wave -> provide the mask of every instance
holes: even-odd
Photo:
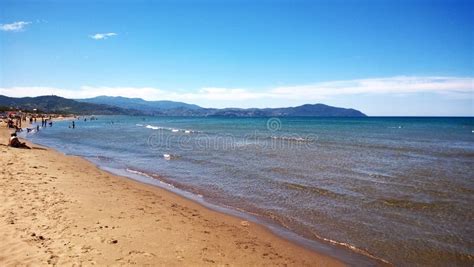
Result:
[[[179,156],[171,154],[163,154],[163,158],[166,160],[170,160],[177,159],[181,156]]]
[[[291,142],[303,142],[308,143],[316,141],[312,138],[297,137],[291,136],[272,136],[269,138],[276,140],[281,140]]]
[[[150,174],[140,171],[128,168],[126,168],[126,171],[130,173],[142,176],[148,178],[152,179],[157,180],[162,184],[172,188],[174,188],[174,185],[165,182],[160,179],[159,179],[155,176],[151,174]]]
[[[151,125],[146,125],[145,128],[156,130],[163,129],[165,128],[162,127],[155,126]]]
[[[174,133],[179,133],[179,132],[187,134],[197,133],[201,133],[201,131],[190,130],[186,129],[181,129],[165,127],[162,127],[150,125],[147,125],[143,127],[154,130],[163,130],[170,131]],[[136,126],[142,127],[144,126],[140,124],[136,124]]]
[[[326,238],[317,234],[312,231],[310,231],[315,238],[319,239],[334,245],[344,247],[359,254],[361,254],[373,259],[383,262],[385,264],[392,265],[390,262],[382,258],[376,256],[372,254],[366,250],[359,248],[351,244],[343,242],[336,241],[328,238]]]
[[[150,178],[154,178],[146,173],[139,171],[127,168],[126,171],[131,173],[136,174]]]
[[[146,125],[145,128],[156,130],[161,129],[158,127],[150,125]]]

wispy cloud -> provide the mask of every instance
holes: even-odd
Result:
[[[175,94],[170,94],[184,100],[246,101],[251,100],[266,99],[302,101],[302,102],[323,100],[333,97],[348,95],[383,95],[393,95],[423,93],[434,93],[466,98],[470,99],[474,98],[474,77],[428,77],[406,76],[396,76],[398,77],[375,78],[349,80],[331,81],[302,85],[274,87],[264,90],[260,90],[252,88],[220,88],[212,87],[202,88],[194,92]]]
[[[249,101],[256,103],[261,102],[267,104],[273,101],[277,103],[287,102],[296,103],[310,103],[342,96],[367,95],[376,95],[392,96],[401,94],[406,95],[418,93],[430,93],[447,95],[470,100],[474,99],[474,77],[435,77],[397,76],[399,77],[376,78],[322,82],[305,85],[275,87],[262,90],[247,88],[223,88],[209,87],[187,91],[174,91],[151,87],[109,87],[83,86],[78,89],[69,89],[49,87],[20,87],[0,88],[0,94],[16,97],[47,95],[53,94],[69,98],[87,98],[100,95],[134,97],[138,97],[149,100],[169,100],[186,101],[199,104],[207,103],[216,106],[224,102],[231,103],[236,106],[246,106]]]
[[[90,36],[90,38],[97,40],[104,40],[109,38],[110,37],[117,36],[117,34],[112,32],[108,33],[97,33],[93,35]]]
[[[16,32],[23,31],[26,26],[30,24],[31,24],[31,22],[19,21],[18,22],[14,22],[9,24],[0,24],[0,30],[3,31],[7,31]]]
[[[467,94],[473,97],[474,89],[474,77],[462,77],[404,76],[398,76],[396,77],[376,78],[349,80],[334,81],[324,82],[306,85],[279,87],[275,88],[269,91],[275,96],[304,96],[312,98],[322,98],[339,95],[372,94],[394,94],[431,93]]]

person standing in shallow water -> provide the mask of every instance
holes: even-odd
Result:
[[[72,121],[72,126],[73,130],[75,127],[75,123],[76,122]]]

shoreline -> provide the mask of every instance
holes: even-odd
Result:
[[[199,205],[206,209],[242,220],[249,221],[258,225],[268,231],[272,234],[286,241],[319,254],[331,257],[346,264],[368,266],[376,265],[389,266],[393,265],[389,262],[372,255],[368,252],[344,243],[321,237],[316,240],[310,239],[288,229],[267,218],[263,217],[259,214],[253,213],[230,206],[225,206],[207,201],[203,196],[194,194],[193,192],[186,191],[174,185],[155,177],[144,174],[136,173],[136,171],[129,172],[129,169],[114,169],[100,165],[88,160],[87,158],[83,158],[98,168],[113,175],[143,184],[162,189]]]
[[[140,264],[203,265],[220,264],[243,265],[310,265],[343,266],[344,263],[327,255],[321,254],[282,238],[263,226],[211,209],[167,190],[109,173],[83,158],[65,155],[53,149],[48,148],[25,150],[1,146],[2,184],[3,192],[0,223],[3,243],[0,247],[0,262],[6,265],[42,263],[47,264],[70,264],[74,263],[99,264],[120,264],[135,263]],[[0,128],[0,136],[4,141],[9,132],[7,128]],[[39,205],[21,206],[33,202]]]

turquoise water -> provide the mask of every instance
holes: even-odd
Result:
[[[363,254],[369,254],[397,265],[431,265],[444,266],[461,265],[472,266],[474,262],[474,174],[474,118],[192,118],[105,116],[92,121],[77,120],[75,129],[68,128],[70,121],[58,122],[52,127],[27,136],[31,141],[55,148],[65,153],[82,156],[103,167],[155,179],[190,193],[208,202],[255,215],[308,239],[330,241]]]

